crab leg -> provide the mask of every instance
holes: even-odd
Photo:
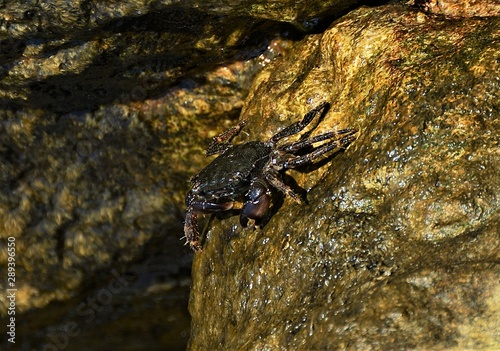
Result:
[[[233,208],[234,204],[233,202],[220,203],[220,204],[216,203],[204,202],[192,202],[190,205],[194,211],[207,214],[212,213],[224,211],[227,211]]]
[[[326,112],[329,106],[330,106],[328,102],[324,102],[319,105],[304,115],[302,120],[291,125],[285,128],[271,137],[272,138],[268,141],[274,144],[280,140],[291,135],[296,134],[305,128],[314,118],[319,112],[323,110]]]
[[[293,157],[288,160],[284,161],[283,166],[286,169],[295,168],[309,163],[328,152],[337,148],[344,148],[357,138],[351,134],[343,137],[343,138],[331,141],[319,147],[312,152],[308,154],[300,156]]]
[[[212,141],[206,150],[206,157],[215,154],[222,153],[232,146],[232,145],[226,142],[230,141],[234,136],[238,135],[241,130],[246,124],[246,120],[243,120],[233,127],[223,132],[217,136],[212,139]]]
[[[297,194],[288,186],[282,182],[278,173],[276,170],[272,169],[265,173],[266,180],[275,188],[282,192],[283,193],[289,196],[296,202],[300,204],[304,203],[303,199]]]
[[[342,130],[329,132],[306,139],[297,141],[292,143],[281,146],[280,149],[286,152],[294,152],[299,150],[305,147],[307,147],[317,142],[326,140],[331,139],[336,136],[347,134],[346,136],[352,135],[358,131],[352,128],[348,128]]]

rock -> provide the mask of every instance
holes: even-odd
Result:
[[[493,0],[478,1],[472,0],[412,0],[407,3],[413,5],[414,5],[429,13],[451,17],[481,17],[498,16],[500,13],[500,7],[497,1]]]
[[[324,349],[372,350],[410,349],[446,350],[490,350],[499,348],[500,244],[498,123],[500,88],[498,57],[500,20],[496,17],[464,17],[451,20],[398,4],[372,8],[360,8],[339,19],[322,34],[308,36],[294,47],[290,54],[272,63],[256,79],[240,117],[249,119],[244,131],[235,141],[263,140],[298,119],[313,106],[328,100],[332,107],[315,132],[352,127],[359,129],[358,138],[349,148],[302,172],[288,172],[307,193],[308,205],[302,207],[287,198],[262,230],[240,228],[237,217],[210,218],[205,235],[203,252],[194,258],[190,309],[193,318],[189,350]]]

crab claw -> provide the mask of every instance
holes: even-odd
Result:
[[[184,232],[186,240],[186,244],[187,244],[196,252],[201,252],[201,247],[198,243],[199,238],[199,234],[197,226],[197,213],[192,207],[188,207],[184,224]]]
[[[268,211],[270,204],[271,200],[271,196],[267,194],[263,194],[255,201],[249,201],[245,203],[242,209],[240,216],[240,223],[243,227],[247,227],[249,219],[254,219],[255,225],[259,225],[262,219]]]

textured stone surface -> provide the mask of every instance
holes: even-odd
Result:
[[[496,16],[500,15],[500,4],[495,0],[480,0],[482,1],[474,0],[410,0],[409,4],[417,6],[429,13],[448,16],[451,17],[483,17]]]
[[[58,36],[68,32],[68,27],[75,29],[83,33],[109,25],[117,24],[126,28],[128,20],[145,19],[152,25],[163,26],[166,22],[174,25],[181,31],[185,29],[192,34],[197,34],[200,38],[203,34],[199,31],[200,25],[209,31],[227,31],[224,27],[241,24],[252,19],[263,19],[292,24],[297,27],[305,29],[312,29],[326,17],[337,15],[360,1],[353,0],[337,0],[324,2],[320,0],[303,1],[225,0],[187,0],[181,1],[165,0],[152,3],[144,0],[135,1],[99,0],[89,2],[77,0],[48,0],[40,3],[36,1],[7,1],[2,6],[2,11],[0,15],[4,21],[0,27],[0,33],[6,32],[13,36],[22,36],[35,33],[46,36]],[[237,22],[226,22],[224,18],[240,18]],[[214,26],[219,20],[226,24],[216,29]]]
[[[491,350],[500,348],[498,302],[500,292],[499,183],[499,115],[500,87],[498,55],[500,21],[494,17],[453,19],[430,16],[416,9],[394,5],[358,9],[339,19],[323,34],[308,37],[296,44],[291,54],[271,64],[256,79],[241,116],[250,122],[236,141],[265,139],[281,128],[299,119],[313,106],[327,100],[333,105],[316,131],[349,127],[359,128],[359,138],[348,149],[316,167],[289,173],[307,192],[308,205],[301,206],[287,199],[262,230],[241,229],[237,217],[210,219],[203,252],[195,257],[190,308],[193,317],[190,350],[225,349],[252,350],[326,349],[373,350],[410,349],[455,350],[472,349]]]

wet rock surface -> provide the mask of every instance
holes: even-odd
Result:
[[[339,19],[322,34],[308,36],[296,44],[290,54],[270,64],[257,76],[241,115],[248,123],[244,132],[234,141],[264,140],[280,129],[298,120],[312,107],[327,100],[333,106],[313,134],[352,126],[359,130],[358,138],[346,151],[337,153],[316,167],[287,173],[307,192],[308,205],[302,207],[287,198],[262,230],[240,228],[237,216],[211,217],[208,221],[202,253],[195,256],[190,306],[193,322],[189,350],[226,349],[374,350],[413,349],[440,350],[491,350],[500,348],[498,303],[500,294],[499,179],[499,116],[500,86],[498,54],[500,48],[499,17],[462,17],[453,19],[424,12],[417,8],[390,5],[374,8],[360,8]]]

